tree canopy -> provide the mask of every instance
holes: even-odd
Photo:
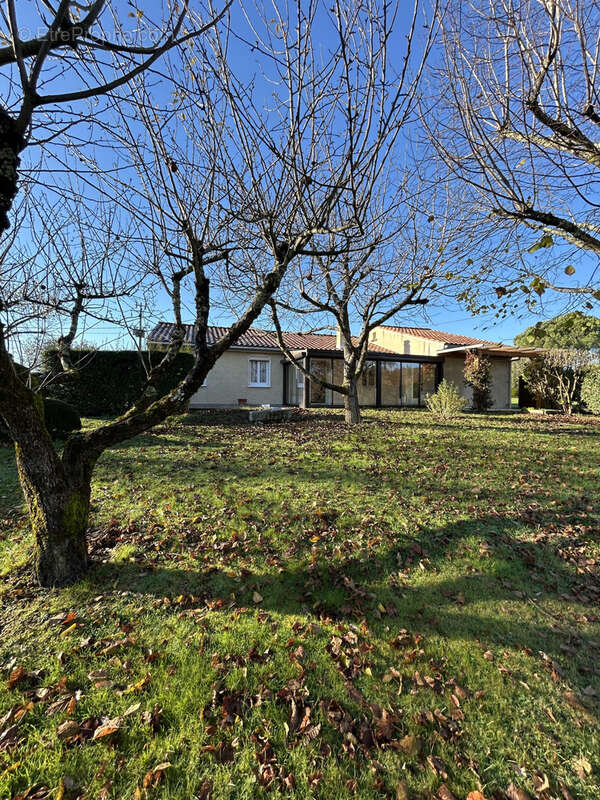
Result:
[[[593,350],[600,349],[600,318],[577,311],[557,316],[547,321],[540,321],[515,337],[514,341],[515,345],[540,347],[551,349],[572,349]]]

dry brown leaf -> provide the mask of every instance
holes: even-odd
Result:
[[[24,668],[19,666],[14,668],[11,672],[8,681],[8,689],[11,690],[17,686],[20,683],[27,677],[27,673]]]
[[[550,790],[550,786],[548,778],[545,774],[538,774],[534,776],[533,781],[535,792],[538,794],[542,794],[542,793]]]
[[[563,782],[560,782],[560,787],[564,800],[574,800],[573,796],[567,787]]]
[[[400,749],[407,755],[414,757],[418,756],[422,747],[422,740],[418,737],[411,735],[405,735],[399,742]]]
[[[515,786],[515,784],[511,782],[507,788],[506,793],[509,800],[531,800],[531,796],[523,789],[519,787]]]
[[[438,800],[457,800],[456,796],[451,792],[445,784],[442,784],[439,788],[437,792],[437,796]]]
[[[408,788],[405,781],[401,781],[397,784],[396,791],[396,800],[409,800]]]
[[[110,736],[117,732],[121,728],[123,721],[123,717],[117,717],[112,719],[108,719],[104,722],[94,731],[93,740]]]
[[[73,720],[65,720],[62,724],[58,726],[57,732],[57,736],[63,739],[67,739],[78,734],[80,730],[80,725],[77,721]]]
[[[575,772],[580,779],[580,780],[585,781],[587,777],[591,774],[592,766],[588,759],[583,756],[582,755],[579,759],[575,760],[574,765]]]

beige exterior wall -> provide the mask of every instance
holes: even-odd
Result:
[[[443,343],[410,335],[383,327],[378,327],[371,332],[370,341],[380,346],[400,354],[421,355],[426,355],[435,356],[443,347]]]
[[[283,367],[281,363],[283,357],[280,352],[253,350],[243,351],[228,350],[221,357],[207,376],[206,386],[200,388],[191,398],[190,408],[213,407],[238,407],[238,400],[246,400],[248,405],[259,405],[268,403],[272,405],[281,405],[283,400]],[[249,387],[249,362],[250,358],[270,360],[270,387]]]
[[[511,408],[511,358],[492,358],[491,381],[492,410]],[[444,358],[443,369],[444,378],[457,386],[462,396],[466,398],[470,405],[472,402],[472,389],[465,385],[463,376],[464,364],[464,355],[453,356],[449,355]]]

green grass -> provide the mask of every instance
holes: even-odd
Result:
[[[9,448],[0,449],[0,719],[11,709],[17,717],[0,724],[0,800],[9,799],[35,785],[49,787],[48,797],[155,798],[393,798],[403,781],[411,799],[437,797],[442,783],[460,800],[473,791],[502,800],[511,782],[534,798],[567,798],[596,800],[600,794],[600,621],[599,530],[600,428],[589,422],[522,415],[469,415],[441,424],[424,411],[368,411],[360,428],[346,429],[338,413],[309,413],[290,423],[261,427],[233,424],[223,415],[187,415],[104,454],[95,472],[90,537],[94,566],[85,581],[64,591],[43,591],[32,586],[26,566],[32,546]],[[92,741],[90,734],[104,718],[117,718],[118,731]],[[26,674],[9,689],[9,675],[21,666]],[[546,775],[551,789],[537,796]]]

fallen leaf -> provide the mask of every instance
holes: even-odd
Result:
[[[588,759],[582,756],[574,762],[574,768],[576,773],[579,778],[583,781],[590,775],[592,770],[592,766]]]
[[[531,800],[531,796],[523,789],[519,787],[515,786],[515,784],[511,782],[507,788],[506,793],[509,800]]]
[[[437,796],[438,800],[458,800],[455,796],[448,788],[444,783],[439,788],[437,792]]]
[[[8,681],[8,689],[12,690],[27,677],[27,673],[23,667],[15,667],[11,672]]]
[[[560,787],[562,795],[564,800],[574,800],[573,796],[567,787],[563,782],[560,782]]]
[[[94,732],[92,739],[94,740],[112,735],[118,731],[121,727],[123,722],[123,717],[117,717],[112,719],[108,719],[101,724]]]
[[[254,603],[257,604],[262,602],[263,601],[263,597],[259,592],[255,591],[254,590],[252,597]]]
[[[396,788],[396,800],[409,800],[409,797],[407,785],[405,781],[400,781]]]
[[[77,721],[73,720],[67,720],[58,726],[57,732],[57,736],[63,739],[67,739],[77,735],[80,730],[80,725]]]
[[[407,755],[414,757],[418,756],[422,747],[422,740],[416,736],[410,735],[405,735],[399,742],[400,749]]]

